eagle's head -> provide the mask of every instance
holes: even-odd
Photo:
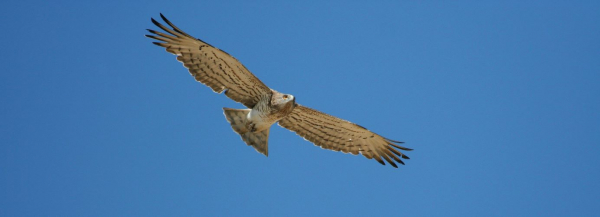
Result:
[[[296,105],[295,99],[294,95],[281,93],[274,91],[273,90],[273,94],[271,98],[271,105],[274,109],[280,111],[278,112],[282,112],[283,109],[283,113],[291,112],[291,111]]]

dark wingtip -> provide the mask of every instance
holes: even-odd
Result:
[[[408,148],[401,146],[391,143],[388,144],[394,147],[399,149],[408,151],[412,151],[413,149]]]
[[[169,23],[168,19],[161,13],[160,14],[161,18],[166,22]]]
[[[161,47],[167,47],[164,43],[156,42],[151,42],[154,44]]]
[[[401,144],[405,142],[399,141],[394,140],[386,138],[385,139],[391,142]]]
[[[151,18],[152,23],[156,25],[156,26],[160,26],[160,23],[153,18]]]

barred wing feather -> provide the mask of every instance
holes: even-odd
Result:
[[[153,30],[147,30],[153,34],[145,36],[160,41],[153,44],[166,48],[167,52],[177,55],[177,60],[182,62],[196,80],[210,87],[214,92],[219,93],[225,92],[226,96],[237,102],[243,103],[246,107],[251,108],[260,100],[260,97],[270,94],[271,90],[254,75],[241,63],[231,55],[199,39],[197,39],[184,32],[174,25],[161,14],[161,18],[171,29],[153,19],[152,22],[167,33],[160,32]]]
[[[384,160],[388,162],[391,166],[397,167],[396,163],[404,164],[401,159],[410,159],[397,149],[409,151],[413,149],[411,149],[397,145],[402,142],[391,140],[372,132],[361,126],[301,105],[299,105],[287,116],[278,122],[279,125],[298,134],[298,135],[322,148],[337,151],[341,151],[344,153],[361,154],[369,159],[374,159],[385,166]]]

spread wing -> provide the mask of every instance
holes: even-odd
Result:
[[[199,39],[197,39],[184,32],[174,25],[161,14],[162,20],[173,29],[171,29],[161,24],[155,20],[151,19],[153,23],[167,33],[160,32],[148,29],[148,31],[155,35],[147,35],[145,36],[162,42],[152,42],[160,47],[165,47],[167,52],[177,55],[177,60],[182,62],[196,80],[210,87],[214,92],[219,93],[225,92],[226,96],[251,108],[259,101],[260,97],[271,94],[270,89],[251,73],[247,68],[231,55]]]
[[[300,136],[320,147],[336,151],[341,151],[344,153],[361,154],[370,159],[374,159],[383,165],[385,164],[382,158],[396,168],[398,166],[393,161],[404,164],[400,158],[408,159],[410,158],[396,149],[410,151],[411,149],[400,146],[394,143],[403,143],[393,140],[387,139],[366,129],[358,125],[304,106],[299,105],[287,116],[279,121],[278,125],[295,132]]]

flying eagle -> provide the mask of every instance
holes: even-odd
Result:
[[[374,159],[384,166],[386,162],[397,168],[396,162],[404,164],[402,159],[410,159],[397,149],[408,151],[413,150],[396,144],[404,143],[385,138],[359,125],[353,123],[298,104],[293,95],[281,93],[268,87],[235,58],[227,53],[199,39],[195,38],[181,30],[160,14],[162,19],[171,29],[151,18],[151,22],[167,33],[147,29],[152,35],[145,36],[160,41],[153,44],[166,48],[166,51],[177,56],[177,60],[182,62],[196,80],[208,86],[216,93],[224,92],[227,97],[244,105],[248,109],[241,109],[223,108],[225,117],[235,132],[239,134],[246,144],[255,148],[258,152],[268,156],[268,139],[270,127],[276,122],[282,127],[294,132],[305,139],[323,148],[356,155],[361,154],[369,159]]]

